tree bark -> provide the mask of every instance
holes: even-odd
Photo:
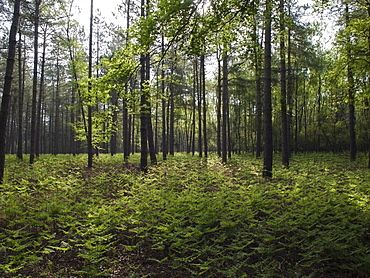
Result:
[[[6,136],[7,124],[8,120],[9,108],[11,97],[11,87],[12,83],[13,73],[16,51],[16,37],[20,14],[20,0],[15,0],[14,5],[14,9],[12,23],[9,36],[8,53],[6,68],[4,85],[3,86],[3,93],[1,105],[0,118],[0,126],[3,128],[0,128],[0,183],[4,182],[3,181],[5,164],[5,154]]]
[[[255,65],[256,89],[256,158],[260,158],[262,150],[262,98],[261,85],[260,66],[260,62],[259,45],[257,33],[257,24],[255,21],[254,26],[254,32],[256,39],[254,50],[255,60]]]
[[[265,57],[264,82],[264,158],[263,177],[272,177],[273,151],[272,119],[272,111],[271,88],[271,35],[272,1],[270,0],[266,0],[265,21],[265,47],[264,51]]]
[[[18,91],[19,95],[18,104],[18,137],[17,154],[17,158],[21,160],[23,159],[23,153],[22,148],[23,142],[23,112],[24,90],[24,79],[25,75],[23,74],[24,72],[25,66],[22,62],[22,38],[21,31],[19,31],[18,53],[18,73],[19,77],[18,84]]]
[[[154,141],[154,136],[152,123],[151,108],[150,96],[148,96],[146,101],[147,109],[147,129],[148,139],[149,153],[150,159],[152,164],[156,164],[157,162],[155,146]],[[150,82],[150,57],[147,53],[146,58],[145,77],[146,81]]]
[[[286,79],[286,61],[285,57],[286,53],[285,40],[285,21],[284,0],[280,0],[280,5],[279,10],[280,8],[280,94],[281,116],[281,129],[282,127],[281,136],[282,162],[284,167],[289,167],[289,160],[288,139],[288,132],[287,109],[287,102]]]
[[[202,105],[203,111],[203,133],[204,155],[207,159],[208,154],[208,150],[207,125],[207,119],[206,114],[207,110],[206,101],[206,93],[205,74],[205,56],[201,54],[200,61],[200,70],[201,86],[200,90],[203,103]]]
[[[222,75],[221,60],[222,60],[220,51],[218,50],[217,58],[218,66],[217,87],[217,153],[220,158],[222,156],[221,151],[222,150],[221,143],[221,117],[222,97]]]
[[[45,70],[45,66],[46,46],[46,36],[47,28],[45,25],[45,28],[43,36],[43,48],[41,66],[41,72],[39,90],[38,94],[39,93],[37,105],[37,111],[36,132],[36,137],[35,144],[36,142],[35,151],[35,156],[39,156],[40,151],[41,137],[41,125],[42,119],[41,115],[43,103],[44,88]]]
[[[87,130],[88,128],[87,136],[88,158],[88,166],[90,169],[93,165],[93,155],[92,134],[92,106],[91,102],[92,100],[90,95],[92,90],[91,77],[92,79],[92,50],[93,28],[93,0],[91,0],[90,11],[90,24],[89,45],[89,56],[88,77],[88,94],[89,94],[87,106],[88,106],[88,119]]]
[[[141,152],[140,167],[141,171],[145,172],[147,171],[148,159],[148,148],[147,141],[148,143],[147,128],[147,99],[145,89],[145,55],[141,55],[140,61],[141,63],[141,86],[140,109],[140,120],[141,148]],[[143,1],[142,0],[142,5],[144,5]]]
[[[170,84],[169,109],[169,134],[169,151],[170,155],[174,156],[175,139],[174,120],[175,122],[174,115],[174,86],[172,81]],[[174,72],[172,65],[171,68],[171,76],[173,76]]]
[[[347,43],[347,55],[348,63],[347,68],[348,90],[348,98],[349,120],[350,154],[351,161],[355,161],[357,153],[356,137],[355,126],[355,96],[354,81],[352,65],[352,57],[351,42],[350,35],[346,35],[348,36]],[[345,5],[345,14],[346,26],[348,29],[350,20],[349,17],[349,10],[348,3],[346,0]]]
[[[38,74],[38,42],[39,16],[40,10],[41,0],[35,0],[35,4],[34,25],[34,56],[33,79],[32,99],[31,122],[31,136],[30,159],[30,164],[34,163],[35,154],[36,150],[36,134],[37,112],[37,96]]]
[[[227,53],[223,53],[223,76],[222,97],[222,148],[222,162],[226,164],[228,155],[227,156],[228,148],[228,132],[227,128],[228,122],[227,115],[228,115],[227,111],[228,101],[228,61]]]
[[[166,114],[166,110],[167,104],[165,93],[165,78],[164,63],[162,60],[161,79],[161,91],[162,97],[161,95],[162,101],[162,145],[163,161],[167,159],[168,150],[167,133],[166,125],[167,126]],[[162,34],[161,48],[162,54],[163,55],[165,54],[164,43],[164,35]]]

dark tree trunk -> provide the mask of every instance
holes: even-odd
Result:
[[[43,103],[44,88],[45,66],[46,46],[46,36],[47,28],[46,26],[44,31],[43,38],[43,48],[41,66],[41,73],[40,80],[38,101],[37,106],[38,104],[37,111],[36,132],[36,137],[35,144],[36,142],[35,151],[35,156],[39,156],[40,152],[41,136],[41,123],[43,119],[42,119],[41,115]]]
[[[192,153],[193,157],[195,154],[195,142],[196,124],[196,94],[197,90],[196,71],[197,73],[196,67],[196,63],[194,63],[193,70],[193,77],[194,75],[193,81],[192,100],[193,100],[192,105],[192,141],[191,145]]]
[[[280,0],[280,60],[280,93],[281,115],[281,124],[282,130],[281,137],[282,159],[282,163],[284,167],[289,167],[289,159],[288,138],[288,132],[287,109],[287,102],[286,79],[286,61],[285,57],[286,53],[285,40],[285,21],[284,0]]]
[[[92,133],[92,104],[88,102],[88,116],[87,131],[88,129],[87,136],[88,158],[88,166],[90,169],[93,165],[93,154]],[[93,28],[93,0],[91,0],[90,13],[90,24],[89,45],[89,57],[88,78],[89,78],[88,85],[88,89],[89,95],[92,90],[91,77],[92,79],[92,50]],[[89,96],[89,99],[91,102],[91,96]]]
[[[175,119],[174,118],[174,86],[172,82],[170,85],[169,108],[169,151],[170,155],[174,156],[175,137],[174,124]],[[173,67],[171,67],[171,75],[173,75],[174,74],[173,69]]]
[[[141,152],[140,169],[145,172],[147,171],[148,159],[148,148],[147,141],[148,143],[147,126],[147,99],[145,89],[145,55],[141,55],[140,61],[141,61],[141,87],[140,110],[140,123],[141,145]],[[144,1],[142,1],[142,5],[144,5]]]
[[[147,99],[146,103],[147,109],[147,126],[148,142],[150,159],[152,164],[156,164],[157,162],[155,146],[154,141],[154,136],[152,122],[151,109],[150,96],[148,96]],[[149,54],[147,54],[145,64],[146,62],[145,72],[146,70],[145,77],[146,81],[150,81],[150,58]]]
[[[291,129],[292,131],[293,113],[293,76],[292,69],[291,56],[292,50],[291,35],[290,28],[288,31],[288,47],[287,52],[288,50],[287,57],[288,61],[287,78],[287,106],[288,104],[287,111],[287,137],[288,141],[287,144],[289,157],[291,157],[292,147],[292,134]],[[290,6],[289,8],[289,15],[290,13]]]
[[[5,164],[5,154],[6,136],[7,124],[8,120],[9,108],[11,97],[11,89],[13,74],[14,64],[16,52],[16,37],[18,25],[20,14],[20,0],[16,0],[14,3],[14,10],[11,28],[10,30],[8,46],[8,54],[6,67],[5,78],[3,89],[3,93],[1,105],[0,118],[0,126],[3,128],[0,128],[0,183],[4,182],[3,181]]]
[[[200,80],[201,80],[199,71],[198,70],[198,58],[196,58],[195,67],[195,75],[194,77],[196,81],[197,102],[198,106],[198,145],[199,157],[202,157],[203,155],[203,151],[202,146],[203,148],[202,141],[202,105],[201,98],[202,100],[201,87]]]
[[[74,108],[76,100],[75,99],[75,86],[73,85],[72,89],[71,102],[71,106],[70,121],[73,126],[75,123],[75,108]],[[76,144],[74,136],[75,138],[75,133],[73,128],[70,128],[70,146],[71,152],[73,155],[74,157],[76,154]]]
[[[228,108],[228,97],[229,99],[228,92],[228,60],[227,53],[223,53],[223,76],[222,97],[222,162],[225,163],[227,162],[228,144],[228,129],[227,131],[228,121],[227,114]]]
[[[272,177],[273,153],[273,147],[272,124],[272,111],[271,88],[271,25],[272,1],[270,0],[266,0],[265,21],[265,47],[264,51],[265,55],[264,83],[264,160],[263,177]]]
[[[116,90],[113,90],[111,93],[111,100],[113,107],[114,110],[112,118],[114,129],[111,135],[110,142],[110,152],[112,156],[116,154],[117,152],[117,133],[116,129],[118,120],[118,96]],[[124,127],[126,126],[127,122],[125,122],[125,117],[124,120]],[[124,129],[123,133],[125,131]]]
[[[221,151],[222,150],[221,143],[221,117],[222,97],[222,76],[221,59],[222,61],[221,55],[221,51],[220,54],[218,49],[217,59],[218,65],[217,90],[217,153],[220,158],[222,156]]]
[[[18,84],[18,91],[19,95],[18,104],[18,137],[17,154],[17,158],[21,160],[23,159],[23,153],[22,149],[23,141],[23,112],[24,90],[24,79],[25,75],[23,74],[24,72],[25,66],[22,62],[22,38],[21,31],[19,31],[18,53],[18,73],[19,77]]]
[[[200,90],[203,103],[202,105],[203,107],[203,132],[204,152],[204,156],[207,157],[208,155],[207,126],[207,119],[206,114],[207,110],[206,101],[206,95],[205,76],[205,57],[203,54],[200,58],[200,77],[201,83],[200,81],[201,86]]]
[[[320,73],[318,78],[319,78],[317,102],[318,107],[317,110],[317,136],[316,151],[321,151],[321,147],[320,149],[321,143],[321,139],[322,123],[321,110],[322,94],[321,90],[322,86],[322,81]]]
[[[41,0],[36,0],[35,3],[34,26],[34,56],[33,79],[32,99],[31,124],[31,137],[30,160],[30,164],[33,164],[35,156],[36,148],[36,135],[37,113],[37,96],[38,74],[38,42],[39,16],[40,10]]]
[[[254,25],[254,33],[256,38],[254,50],[255,65],[256,89],[256,158],[260,158],[262,149],[262,98],[261,85],[260,62],[260,55],[259,48],[260,46],[258,41],[257,22],[255,22]]]
[[[165,79],[164,81],[165,75],[164,67],[164,63],[162,60],[161,79],[161,83],[162,103],[162,144],[163,160],[167,159],[168,150],[167,133],[166,125],[167,125],[166,115],[166,111],[167,103],[165,93]],[[164,43],[164,36],[162,33],[162,40],[161,44],[162,54],[163,56],[165,54]]]
[[[348,98],[349,120],[349,124],[350,154],[350,158],[352,161],[356,160],[357,150],[356,140],[355,123],[355,90],[353,73],[352,64],[352,58],[351,41],[348,35],[347,44],[347,55],[348,63],[347,68],[348,90]],[[347,1],[345,3],[345,10],[346,26],[348,29],[349,21],[349,9]]]

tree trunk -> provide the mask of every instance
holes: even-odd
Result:
[[[259,44],[257,40],[255,43],[254,53],[255,57],[255,65],[256,87],[256,158],[260,158],[262,149],[262,97],[261,86],[260,67],[260,63]],[[255,28],[254,32],[257,39],[257,26],[256,28],[257,23],[255,23]]]
[[[288,61],[287,78],[287,106],[288,104],[287,111],[287,138],[288,140],[287,145],[289,157],[291,157],[292,141],[292,134],[291,129],[292,131],[293,113],[293,79],[292,66],[291,57],[292,49],[291,36],[291,32],[289,28],[288,33],[288,42],[287,57]],[[290,14],[290,5],[289,7],[289,16]]]
[[[228,60],[227,53],[223,53],[223,76],[222,97],[222,162],[225,163],[227,162],[228,142],[228,134],[227,127],[228,121],[227,117],[228,113],[227,114],[228,106],[228,74]]]
[[[25,77],[24,72],[25,66],[22,62],[22,38],[21,31],[19,31],[18,53],[18,73],[19,77],[18,84],[18,91],[19,95],[18,104],[18,139],[17,154],[17,158],[21,160],[23,159],[23,153],[22,148],[23,142],[23,112],[24,90],[24,81]]]
[[[203,107],[203,133],[204,151],[204,156],[207,157],[208,155],[207,126],[207,119],[206,114],[207,110],[206,101],[206,95],[205,76],[205,56],[201,54],[200,61],[200,77],[201,83],[200,81],[201,86],[200,90],[203,103],[202,105]]]
[[[195,67],[195,75],[194,77],[196,81],[196,90],[197,94],[198,114],[198,145],[199,157],[201,157],[203,156],[202,143],[202,107],[201,96],[200,86],[201,88],[200,80],[201,80],[199,71],[198,70],[198,59],[196,56]]]
[[[141,87],[140,110],[140,123],[141,145],[141,151],[140,170],[146,172],[147,170],[148,161],[147,163],[148,152],[148,148],[147,144],[148,140],[147,131],[147,99],[145,89],[145,65],[146,67],[145,59],[145,55],[141,55],[140,61],[141,63]],[[144,5],[144,1],[142,1],[142,5]]]
[[[112,132],[110,140],[110,150],[111,156],[115,155],[117,152],[117,131],[116,131],[118,119],[118,97],[116,89],[111,92],[111,101],[114,109],[112,119],[115,130]],[[124,118],[123,120],[124,122],[124,128],[126,127],[127,121],[125,124],[125,119],[126,121],[128,120]],[[124,132],[126,130],[125,129],[122,131]]]
[[[355,161],[357,152],[356,140],[355,123],[355,89],[353,73],[352,64],[352,59],[351,42],[350,35],[346,35],[348,36],[347,43],[347,55],[348,63],[347,68],[348,90],[348,98],[349,120],[350,154],[351,161]],[[345,3],[345,10],[346,26],[348,29],[350,20],[349,17],[349,9],[347,1]]]
[[[12,23],[9,36],[8,53],[3,91],[0,115],[0,126],[2,127],[0,130],[0,183],[4,182],[3,181],[5,164],[5,154],[6,136],[7,124],[8,120],[9,108],[11,97],[11,89],[13,74],[14,65],[16,50],[16,37],[18,25],[20,14],[20,0],[15,0],[14,5],[14,11],[13,16]]]
[[[75,123],[75,113],[74,109],[75,103],[75,91],[76,87],[73,85],[72,84],[71,101],[71,106],[70,121],[71,125],[74,125]],[[73,127],[70,127],[70,151],[73,156],[77,155],[76,154],[76,149],[75,134]]]
[[[164,81],[165,75],[164,67],[164,63],[162,60],[161,79],[161,83],[162,103],[162,144],[163,160],[167,159],[168,150],[167,133],[166,125],[167,125],[166,115],[166,111],[167,103],[165,93],[165,79]],[[165,54],[164,43],[164,35],[162,34],[161,50],[163,55]]]
[[[87,136],[88,158],[88,166],[90,169],[93,165],[93,155],[92,134],[92,106],[91,102],[92,100],[90,94],[91,96],[92,86],[91,82],[92,74],[92,50],[93,28],[93,0],[91,0],[90,11],[90,24],[89,45],[89,56],[88,77],[88,88],[89,100],[87,104],[88,106],[88,119],[87,130],[88,128]]]
[[[280,0],[280,60],[280,93],[281,115],[281,125],[282,129],[281,138],[282,160],[283,167],[289,167],[289,160],[288,139],[288,131],[287,110],[287,106],[286,75],[286,61],[285,57],[286,53],[285,40],[285,29],[284,0]]]
[[[30,164],[33,164],[35,155],[36,147],[36,134],[37,112],[37,95],[38,73],[38,42],[39,16],[40,10],[41,0],[35,0],[35,4],[34,25],[34,56],[33,79],[32,95],[31,130],[31,137],[30,160]]]
[[[221,151],[222,150],[221,143],[221,117],[222,97],[222,73],[221,62],[222,58],[221,57],[221,53],[218,48],[217,53],[218,70],[217,83],[217,153],[220,158],[222,156]]]
[[[266,0],[265,21],[265,47],[264,51],[265,55],[264,83],[264,160],[263,177],[272,177],[273,151],[272,121],[272,111],[271,88],[271,25],[272,1],[270,0]]]
[[[154,141],[154,136],[152,123],[151,108],[151,104],[149,100],[150,99],[150,95],[149,94],[146,101],[147,111],[146,116],[147,114],[147,131],[148,139],[149,153],[150,159],[152,164],[156,164],[157,162],[155,146]],[[150,82],[150,58],[149,54],[146,55],[145,64],[146,62],[145,71],[145,77],[146,81]]]
[[[46,36],[47,28],[45,25],[45,28],[43,36],[43,48],[41,66],[41,73],[40,80],[38,101],[37,106],[38,104],[37,111],[36,132],[36,137],[35,144],[36,142],[35,151],[35,156],[39,156],[40,151],[41,137],[41,125],[42,119],[41,115],[43,103],[44,88],[45,66],[46,46]]]

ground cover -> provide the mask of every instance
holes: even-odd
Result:
[[[132,157],[129,163],[123,164],[120,156],[99,155],[92,170],[86,168],[86,156],[52,155],[41,156],[33,166],[9,156],[5,182],[0,188],[0,276],[5,277],[370,277],[370,221],[369,217],[370,171],[365,168],[365,156],[355,163],[350,163],[345,155],[313,153],[294,155],[290,169],[281,168],[277,160],[273,180],[264,180],[261,175],[262,162],[249,155],[234,156],[228,165],[223,165],[215,155],[205,160],[179,153],[165,162],[161,161],[144,175],[137,168],[139,156]]]

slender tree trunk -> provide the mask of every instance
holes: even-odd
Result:
[[[217,153],[220,158],[222,156],[221,151],[222,150],[221,143],[221,117],[222,97],[222,73],[221,60],[222,60],[221,56],[221,52],[218,48],[217,53],[218,70],[217,83]]]
[[[288,104],[287,111],[287,138],[288,140],[287,145],[289,157],[291,157],[292,147],[292,134],[291,129],[292,131],[293,115],[293,79],[292,66],[291,57],[292,49],[291,36],[291,32],[289,28],[288,33],[288,41],[287,58],[288,62],[287,77],[287,106]],[[289,7],[289,16],[290,14],[290,5]]]
[[[24,80],[23,69],[24,69],[22,61],[22,38],[21,31],[19,31],[18,53],[18,73],[19,77],[18,84],[18,91],[19,95],[18,104],[18,138],[17,155],[18,159],[22,160],[23,158],[23,153],[22,149],[23,141],[23,114],[24,86]]]
[[[193,76],[193,81],[192,100],[193,100],[192,107],[192,145],[191,143],[192,154],[194,157],[195,153],[195,142],[196,124],[196,98],[197,86],[196,75],[197,77],[196,71],[197,73],[196,67],[196,63],[194,63],[193,68],[194,73]]]
[[[29,98],[27,98],[26,106],[25,123],[25,137],[24,141],[25,149],[25,154],[28,154],[30,152],[29,147],[29,143],[30,119],[29,111],[30,105],[29,101],[30,102]]]
[[[228,60],[227,53],[223,53],[223,80],[222,101],[222,162],[225,163],[227,162],[228,142],[228,135],[227,126],[228,122],[227,115],[228,106],[227,108],[228,102]]]
[[[136,150],[135,149],[135,132],[136,128],[135,124],[136,120],[135,121],[136,117],[134,113],[133,115],[130,115],[130,119],[131,133],[131,153],[134,154]]]
[[[113,90],[111,93],[111,101],[114,108],[113,116],[112,119],[115,130],[112,132],[110,140],[110,150],[111,156],[115,155],[117,152],[117,133],[116,129],[118,120],[118,95],[116,90]],[[127,123],[128,122],[124,123],[124,129],[125,127],[126,125]],[[124,132],[126,130],[122,131]],[[124,120],[125,122],[125,117]]]
[[[42,119],[41,115],[43,103],[44,88],[45,66],[46,46],[46,41],[47,27],[46,25],[44,30],[43,37],[43,48],[41,66],[41,73],[40,80],[38,101],[37,106],[38,104],[37,111],[36,132],[36,137],[35,144],[36,142],[35,151],[35,156],[39,156],[40,151],[41,137],[41,125]]]
[[[352,65],[352,58],[351,41],[350,36],[348,33],[347,46],[347,55],[348,63],[347,68],[348,90],[348,98],[349,120],[349,126],[350,148],[350,157],[351,161],[355,161],[357,152],[356,138],[355,125],[355,96],[354,81]],[[349,30],[349,10],[348,3],[349,2],[345,1],[345,10],[346,26]]]
[[[168,116],[169,124],[169,151],[170,155],[174,156],[175,141],[175,137],[174,122],[175,121],[174,114],[174,85],[172,81],[170,84],[170,86],[169,105],[168,110],[169,108],[169,118]],[[171,73],[172,77],[174,73],[174,70],[172,66],[171,68]]]
[[[20,14],[20,0],[15,0],[14,5],[14,9],[12,23],[9,36],[8,49],[8,54],[5,75],[5,79],[3,87],[3,93],[1,105],[0,118],[0,126],[3,128],[0,128],[0,183],[4,182],[3,181],[5,164],[5,154],[6,136],[7,124],[8,120],[9,108],[11,97],[11,87],[12,83],[13,73],[16,51],[16,37],[18,25]]]
[[[206,100],[205,71],[205,56],[201,54],[200,61],[200,69],[201,89],[200,87],[201,97],[203,102],[202,107],[203,105],[203,132],[204,152],[204,156],[207,157],[208,155],[208,146],[207,127],[207,121],[206,113],[207,111]]]
[[[265,21],[265,58],[264,81],[264,158],[263,177],[272,177],[273,151],[272,121],[272,111],[271,88],[271,36],[272,0],[266,0]]]
[[[57,57],[56,66],[56,78],[55,99],[55,108],[54,113],[55,111],[54,120],[54,126],[53,139],[54,137],[53,143],[54,145],[53,150],[53,154],[55,155],[59,154],[61,150],[60,147],[60,142],[61,142],[60,138],[62,135],[60,132],[60,127],[61,129],[62,125],[60,122],[60,74],[59,57]]]
[[[321,91],[322,83],[321,75],[319,73],[318,96],[317,103],[318,107],[317,112],[317,126],[318,134],[316,146],[316,151],[321,151],[321,141],[322,123],[321,111],[322,93]]]
[[[150,159],[152,164],[156,164],[157,162],[155,146],[154,141],[154,136],[152,122],[151,107],[150,96],[148,96],[146,101],[147,111],[147,125],[148,143]],[[150,57],[147,53],[145,61],[146,65],[145,70],[145,77],[146,81],[150,81]]]
[[[280,60],[280,93],[281,115],[281,124],[282,130],[281,137],[282,159],[282,163],[284,167],[289,167],[289,159],[288,138],[288,132],[287,109],[287,102],[286,79],[286,61],[285,57],[286,53],[285,40],[285,15],[284,6],[285,2],[284,0],[280,0]]]
[[[93,0],[91,0],[90,11],[90,24],[89,45],[89,60],[88,73],[88,77],[89,79],[88,84],[89,102],[93,101],[92,100],[90,94],[91,96],[92,86],[91,82],[92,74],[92,52],[93,30]],[[87,130],[88,128],[87,136],[88,158],[88,166],[90,169],[93,165],[93,155],[92,134],[92,104],[88,103],[88,117]]]
[[[146,172],[148,163],[147,161],[148,157],[148,148],[147,144],[148,140],[147,131],[147,99],[145,89],[145,55],[141,55],[140,62],[141,60],[141,88],[140,109],[140,123],[141,145],[141,154],[140,167],[142,171]],[[144,1],[142,1],[142,5],[144,5]]]
[[[195,68],[195,72],[196,88],[197,95],[198,113],[198,145],[199,157],[202,157],[203,155],[203,151],[202,146],[203,148],[202,141],[202,101],[201,103],[202,96],[200,88],[201,88],[201,81],[200,74],[198,70],[198,59],[196,56]]]
[[[35,156],[36,148],[36,134],[37,112],[37,96],[38,74],[38,44],[39,14],[40,10],[41,0],[35,0],[35,4],[34,25],[34,56],[33,79],[32,99],[31,126],[31,139],[30,160],[30,164],[33,164]]]
[[[167,103],[165,93],[165,79],[164,81],[165,76],[164,63],[162,60],[161,79],[161,83],[162,103],[162,144],[163,160],[167,160],[168,148],[166,123],[167,122],[166,117],[166,111]],[[165,54],[164,43],[164,35],[162,34],[161,50],[163,55]]]
[[[262,99],[261,86],[260,69],[259,64],[260,66],[259,57],[259,53],[257,43],[259,42],[256,42],[255,51],[255,65],[256,87],[256,158],[260,158],[262,149]]]
[[[76,88],[73,84],[72,86],[71,99],[71,108],[70,119],[71,125],[74,125],[75,123],[75,112],[74,108],[76,100],[75,99],[75,92]],[[74,130],[71,126],[70,129],[70,150],[73,156],[77,155],[76,154],[76,151],[75,134]]]

